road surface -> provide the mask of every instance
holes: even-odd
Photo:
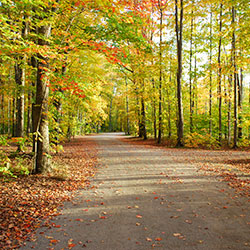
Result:
[[[30,249],[70,249],[119,250],[175,249],[211,249],[215,250],[228,249],[250,249],[250,208],[246,198],[242,197],[234,198],[234,193],[225,182],[221,182],[218,178],[204,175],[199,169],[200,165],[195,160],[200,151],[155,148],[125,143],[120,140],[121,134],[103,134],[87,138],[98,142],[100,169],[91,182],[91,188],[79,191],[73,202],[66,203],[62,211],[62,215],[55,218],[54,223],[59,227],[42,228],[36,233],[37,239],[31,242],[27,242],[21,249],[25,250]]]

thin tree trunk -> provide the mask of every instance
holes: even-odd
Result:
[[[229,76],[229,82],[228,80],[229,84],[228,93],[229,97],[228,104],[228,125],[227,123],[228,127],[228,137],[227,135],[228,141],[227,139],[228,143],[228,146],[230,146],[231,142],[231,115],[232,99],[231,101],[232,97],[232,75]]]
[[[210,67],[209,74],[209,135],[212,136],[212,86],[213,82],[212,75],[212,60],[213,46],[212,48],[213,42],[213,27],[212,23],[213,17],[212,6],[211,4],[210,21],[210,41],[209,58],[209,63]]]
[[[112,116],[113,102],[113,96],[112,96],[110,101],[109,114],[109,132],[112,132],[113,130]]]
[[[19,137],[23,137],[24,135],[24,93],[25,79],[25,75],[23,65],[23,58],[20,58],[18,63],[18,58],[15,66],[15,79],[17,86],[17,110],[16,129],[16,136]]]
[[[156,113],[156,105],[155,90],[155,84],[154,79],[152,79],[153,91],[153,105],[152,103],[153,109],[153,124],[154,138],[156,141],[157,137],[157,128]]]
[[[222,36],[221,34],[222,30],[222,14],[223,4],[220,4],[220,14],[219,21],[220,19],[219,25],[219,29],[220,35],[218,51],[218,92],[219,110],[219,142],[221,146],[222,140],[222,85],[222,76],[221,59],[221,54]]]
[[[12,137],[16,137],[16,99],[15,95],[16,97],[15,90],[13,94],[12,105]]]
[[[144,96],[142,93],[141,100],[141,120],[142,132],[142,136],[145,141],[147,139],[146,124],[146,118],[145,107]]]
[[[191,24],[190,37],[190,49],[189,66],[189,96],[190,114],[190,133],[193,133],[193,101],[192,94],[193,96],[192,89],[193,91],[192,80],[192,64],[193,48],[192,49],[193,41],[193,28],[194,24],[193,13],[193,9],[192,11]]]
[[[178,114],[177,135],[177,147],[180,147],[184,145],[183,143],[184,127],[183,111],[182,98],[182,88],[181,84],[182,74],[182,41],[183,21],[183,0],[180,0],[180,19],[179,21],[178,6],[178,0],[175,0],[175,14],[176,28],[177,48],[178,67],[177,72],[177,92],[178,110]]]
[[[126,89],[126,121],[127,125],[126,123],[127,134],[130,135],[130,126],[129,111],[129,106],[128,91],[128,86],[127,77],[125,77]]]
[[[241,67],[240,72],[238,75],[238,82],[237,80],[238,84],[238,110],[239,114],[238,119],[239,119],[238,132],[238,137],[240,140],[243,136],[242,125],[242,108],[243,92],[243,71]]]
[[[9,98],[8,103],[8,127],[7,132],[9,136],[11,133],[11,101]]]
[[[237,74],[236,55],[236,47],[235,22],[235,7],[232,7],[232,24],[233,28],[232,43],[233,64],[234,85],[234,140],[233,147],[236,148],[238,147],[238,107],[238,89],[237,78]]]
[[[58,97],[58,98],[54,100],[54,105],[56,109],[56,114],[54,118],[54,119],[56,123],[55,134],[56,132],[55,141],[55,145],[58,145],[59,143],[60,126],[61,120],[62,106],[62,102],[60,97]],[[61,72],[62,76],[64,76],[67,70],[66,62],[67,58],[66,58],[63,66],[62,67]],[[60,86],[58,86],[59,92],[62,93],[63,93],[63,91]]]
[[[163,20],[163,12],[162,7],[159,1],[160,17],[160,45],[159,43],[160,48],[160,52],[159,57],[160,63],[159,80],[159,114],[158,135],[158,139],[157,143],[160,144],[162,140],[162,38]]]
[[[25,79],[25,57],[18,57],[15,66],[15,79],[17,86],[17,111],[16,130],[16,136],[19,137],[23,137],[24,135],[24,119],[25,99],[24,95]],[[23,21],[22,36],[23,39],[25,39],[28,33],[28,26],[27,22]],[[22,148],[18,147],[18,151],[22,150],[20,149]]]
[[[26,132],[27,134],[31,133],[32,129],[32,111],[31,107],[32,103],[32,96],[31,91],[28,92],[27,105],[27,123]]]
[[[168,110],[168,138],[170,139],[172,135],[171,122],[171,103],[170,98],[169,87],[168,85],[166,92],[167,90],[167,94]],[[171,72],[170,74],[170,83],[171,81]]]

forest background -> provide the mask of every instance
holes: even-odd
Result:
[[[24,150],[24,146],[29,143],[32,147],[34,164],[32,172],[43,173],[50,169],[51,152],[57,152],[62,149],[60,143],[76,135],[104,131],[123,131],[127,134],[136,135],[144,139],[153,138],[160,144],[163,140],[168,146],[206,147],[211,148],[249,146],[250,130],[250,82],[248,77],[250,53],[250,6],[248,0],[223,0],[218,1],[210,0],[175,1],[159,0],[114,0],[110,1],[104,0],[57,1],[53,0],[25,0],[19,1],[3,0],[0,4],[0,34],[1,38],[0,61],[0,144],[5,145],[11,142],[17,144],[19,152]],[[10,174],[10,164],[6,152],[1,151],[1,173]]]

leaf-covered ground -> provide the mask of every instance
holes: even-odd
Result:
[[[207,175],[211,175],[219,177],[221,181],[225,181],[229,186],[235,190],[235,199],[239,195],[248,197],[250,202],[250,158],[249,149],[245,149],[231,150],[227,149],[217,150],[193,149],[187,148],[183,149],[167,148],[168,143],[164,142],[160,145],[156,143],[154,139],[144,140],[137,138],[132,137],[123,139],[121,139],[125,142],[135,145],[142,145],[146,147],[158,147],[173,151],[180,152],[181,157],[176,156],[176,161],[183,161],[183,156],[185,156],[185,161],[192,163],[200,165],[200,171],[203,171],[203,174]]]
[[[246,185],[242,185],[242,190],[238,190],[235,182],[234,187],[226,184],[234,183],[233,178],[229,182],[225,182],[216,169],[225,169],[229,172],[237,173],[237,178],[244,180],[249,179],[248,174],[237,168],[239,161],[245,163],[249,158],[249,152],[218,150],[181,149],[161,147],[154,147],[150,145],[141,145],[137,142],[126,143],[121,141],[125,137],[120,133],[108,133],[94,136],[90,138],[98,143],[98,155],[100,167],[98,172],[92,180],[90,188],[81,190],[72,202],[65,203],[62,214],[54,218],[55,227],[38,229],[35,236],[23,246],[21,250],[40,249],[107,249],[131,249],[142,250],[158,248],[163,249],[213,249],[217,250],[226,249],[249,249],[250,243],[250,220],[249,205]],[[214,170],[209,172],[208,167]]]
[[[0,202],[1,206],[0,213],[0,249],[17,249],[23,241],[27,239],[35,229],[39,227],[44,220],[48,227],[55,226],[48,221],[56,215],[60,214],[60,208],[63,204],[63,202],[72,198],[75,190],[83,188],[89,185],[88,178],[94,175],[96,170],[97,160],[96,156],[97,152],[95,142],[85,137],[79,137],[64,145],[64,151],[54,156],[53,160],[59,164],[64,165],[66,164],[69,168],[69,178],[65,181],[40,175],[33,175],[16,178],[7,182],[1,179]]]

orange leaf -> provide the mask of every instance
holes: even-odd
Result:
[[[49,241],[52,242],[50,243],[56,244],[60,241],[59,240],[53,239]]]
[[[157,241],[161,241],[163,239],[159,237],[154,239]]]
[[[76,246],[76,244],[72,243],[71,243],[67,245],[69,246],[67,247],[72,248]]]
[[[108,217],[106,216],[101,216],[98,218],[102,219],[106,219]]]

